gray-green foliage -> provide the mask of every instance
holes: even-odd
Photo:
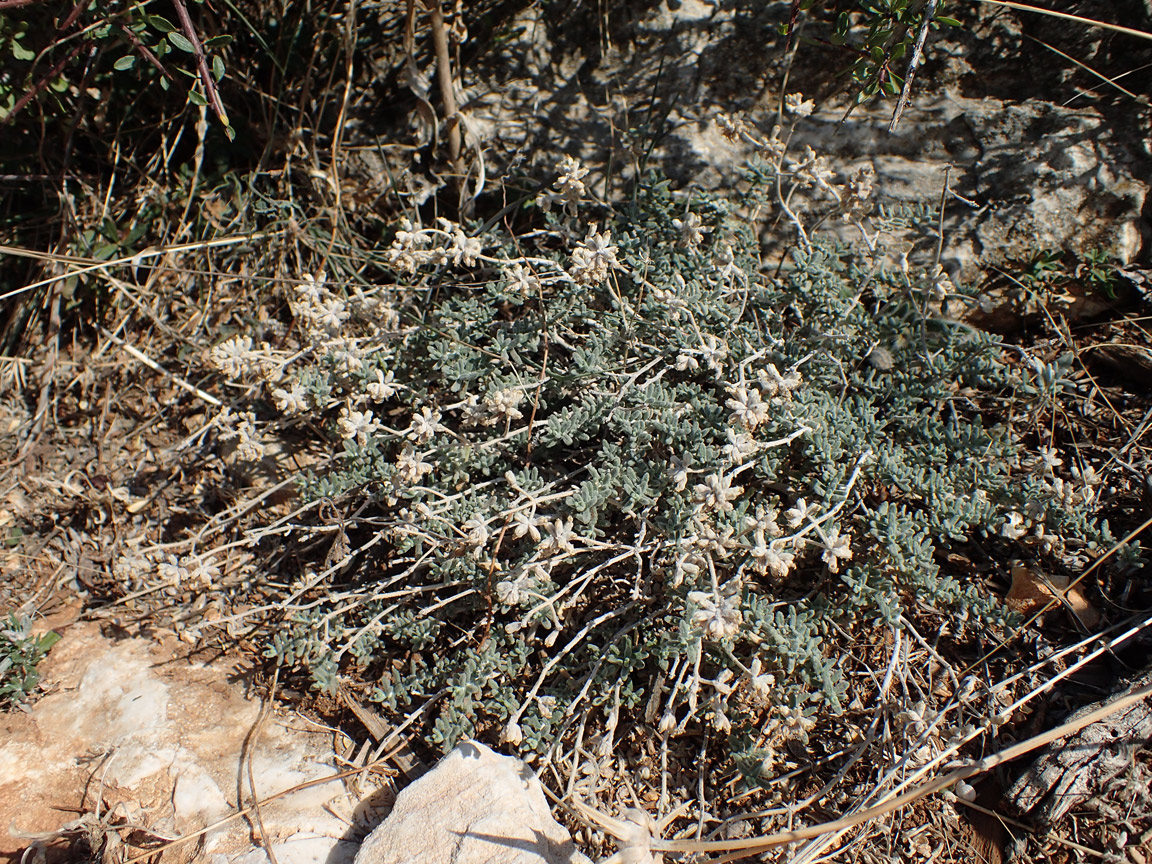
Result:
[[[1093,545],[1108,538],[1092,516],[1090,488],[1066,494],[1049,469],[1020,465],[1022,441],[1009,416],[1027,417],[1048,395],[1035,371],[991,337],[950,319],[934,282],[880,267],[849,249],[816,241],[776,278],[763,272],[754,229],[739,216],[739,201],[678,195],[655,183],[604,221],[603,232],[576,230],[573,214],[548,213],[546,228],[517,239],[494,231],[467,247],[464,232],[407,227],[397,236],[395,258],[418,288],[396,300],[401,322],[351,372],[320,359],[304,373],[310,393],[344,394],[346,421],[371,382],[388,382],[359,428],[343,426],[344,452],[337,469],[304,481],[307,498],[359,498],[377,544],[352,587],[307,604],[267,653],[311,668],[317,681],[331,687],[349,662],[376,676],[375,698],[398,715],[436,695],[430,741],[439,748],[493,726],[524,749],[545,751],[574,716],[615,717],[627,711],[669,734],[702,721],[730,734],[741,764],[765,764],[743,721],[776,714],[791,718],[784,734],[803,735],[812,715],[833,716],[845,705],[843,636],[865,626],[931,611],[983,628],[1003,625],[1007,614],[985,587],[941,568],[945,553],[976,539],[999,554],[1022,552],[1040,523]],[[606,268],[590,278],[581,248],[595,247]],[[1062,567],[1063,544],[1026,548]]]

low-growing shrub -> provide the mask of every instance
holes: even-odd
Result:
[[[854,635],[907,616],[948,615],[958,640],[1004,625],[1009,615],[988,587],[943,566],[949,555],[978,543],[983,556],[1032,556],[1052,568],[1082,568],[1084,550],[1110,538],[1093,516],[1096,478],[1087,464],[1062,480],[1055,446],[1036,465],[1019,458],[1036,417],[1064,394],[1061,366],[1033,361],[951,316],[970,299],[940,272],[883,266],[876,234],[858,251],[824,241],[788,205],[795,187],[824,190],[830,216],[861,222],[871,189],[861,174],[841,186],[815,153],[791,162],[771,137],[742,194],[728,199],[644,184],[627,208],[589,210],[578,164],[566,159],[561,176],[532,206],[545,209],[533,227],[479,231],[445,221],[397,230],[388,256],[400,284],[374,290],[303,278],[289,300],[300,343],[292,357],[237,335],[212,350],[215,365],[235,378],[264,376],[276,411],[288,416],[321,412],[344,447],[332,470],[307,475],[301,487],[310,501],[355,502],[363,555],[346,550],[293,585],[288,617],[265,653],[310,670],[317,684],[331,689],[348,668],[374,677],[374,698],[398,716],[437,696],[427,740],[439,749],[486,730],[525,752],[545,752],[578,717],[596,716],[607,739],[625,714],[671,736],[703,723],[730,735],[738,763],[754,773],[771,769],[775,745],[842,711],[851,695],[843,655]],[[755,206],[777,199],[795,230],[798,244],[778,276],[759,259]],[[232,423],[232,435],[261,455],[251,416]]]

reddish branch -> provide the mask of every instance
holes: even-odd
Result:
[[[64,68],[88,43],[83,41],[72,47],[68,54],[57,63],[49,72],[33,85],[31,89],[16,101],[12,108],[0,121],[0,126],[8,123],[34,98],[57,77],[61,74]]]
[[[222,124],[226,127],[230,126],[227,114],[217,92],[202,45],[195,30],[183,0],[173,0],[181,26],[181,30],[193,47],[193,52],[204,88],[207,102]]]
[[[130,29],[123,25],[118,25],[120,29],[136,50],[169,81],[174,81],[174,76],[165,69],[163,65],[152,51],[140,41],[138,37]]]

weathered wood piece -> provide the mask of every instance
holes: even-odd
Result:
[[[1028,815],[1038,824],[1051,824],[1061,819],[1071,809],[1094,795],[1103,784],[1125,768],[1136,750],[1152,741],[1152,698],[1146,698],[1045,748],[1032,765],[1006,793],[1006,801],[1019,812]],[[1111,701],[1152,682],[1152,669],[1147,669],[1124,690],[1104,701]],[[1068,719],[1072,720],[1098,708],[1102,702],[1082,707]]]

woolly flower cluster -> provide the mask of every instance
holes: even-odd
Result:
[[[380,424],[374,420],[372,411],[361,411],[350,405],[346,405],[342,409],[337,422],[337,429],[341,438],[345,440],[354,440],[362,447],[367,445],[368,439],[378,431]]]
[[[459,225],[441,217],[436,220],[436,227],[430,228],[417,227],[408,219],[403,220],[386,255],[387,262],[397,271],[410,275],[427,266],[442,266],[450,263],[455,266],[474,267],[482,257],[483,245],[477,237],[468,237]]]
[[[711,592],[689,592],[688,600],[695,605],[696,609],[692,616],[692,623],[708,638],[714,640],[730,639],[737,635],[743,622],[743,615],[740,608],[741,602],[741,583],[739,579],[733,579],[721,589],[715,589]]]
[[[518,409],[524,398],[523,390],[506,388],[489,394],[480,399],[476,394],[469,397],[462,409],[463,421],[468,425],[484,427],[493,426],[501,422],[506,423],[523,418],[523,412]]]
[[[616,256],[617,247],[611,244],[611,232],[598,233],[594,224],[585,239],[572,251],[569,273],[575,282],[582,285],[598,285],[604,283],[612,271],[621,268]]]
[[[344,300],[333,294],[326,286],[326,276],[322,273],[315,277],[305,273],[301,281],[295,288],[295,297],[289,303],[292,314],[311,342],[318,342],[339,337],[343,327],[350,317],[350,313]]]
[[[567,216],[572,217],[577,215],[578,205],[587,192],[583,178],[589,173],[588,169],[581,166],[579,161],[566,154],[559,164],[559,176],[550,189],[546,190],[537,197],[536,204],[546,212],[554,205],[560,205]]]
[[[232,413],[230,409],[225,408],[218,417],[216,422],[220,430],[219,435],[220,440],[226,442],[234,442],[236,457],[243,461],[254,462],[263,458],[265,451],[256,428],[256,418],[253,412]]]
[[[791,393],[802,383],[802,376],[799,370],[790,370],[782,375],[773,363],[758,375],[758,387],[744,382],[727,387],[730,397],[725,404],[732,412],[730,419],[733,424],[750,431],[755,429],[769,418],[770,404],[791,400]],[[769,401],[764,400],[765,395]]]
[[[272,356],[268,343],[262,343],[258,348],[254,348],[252,338],[245,336],[236,335],[214,346],[209,352],[208,359],[210,364],[230,379],[235,380],[250,377],[270,379],[278,373],[280,365]]]

